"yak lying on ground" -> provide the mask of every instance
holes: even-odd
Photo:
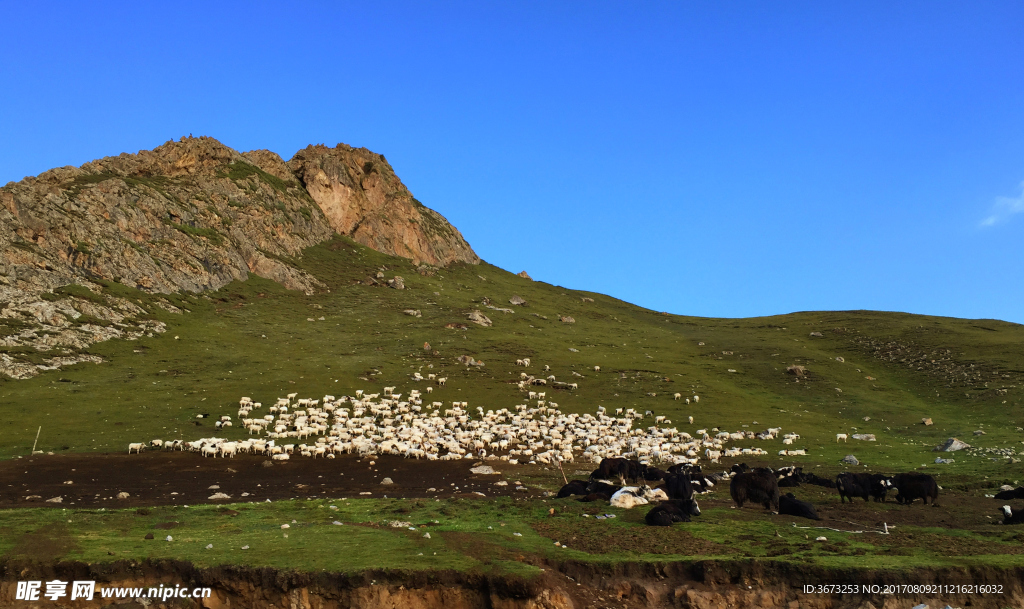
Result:
[[[835,488],[836,484],[834,480],[820,477],[813,473],[801,473],[800,478],[800,482],[806,484],[811,484],[831,488]]]
[[[670,526],[676,522],[689,522],[692,516],[700,516],[700,511],[697,502],[692,500],[674,500],[664,501],[659,505],[651,509],[645,516],[645,520],[648,525],[655,526]]]
[[[1024,498],[1024,487],[1019,487],[1012,490],[1001,491],[995,495],[995,498],[1002,500],[1019,499]]]
[[[860,497],[866,502],[870,496],[876,501],[884,502],[888,489],[892,487],[892,483],[890,479],[882,474],[858,473],[845,472],[840,474],[836,477],[835,486],[839,492],[843,504],[848,498],[851,503],[854,497]]]
[[[733,477],[730,486],[730,495],[740,509],[746,501],[762,503],[766,509],[770,509],[775,512],[779,511],[780,492],[775,474],[766,468],[755,471],[740,473]]]
[[[1024,511],[1019,511],[1015,514],[1009,505],[1005,505],[1000,510],[1004,516],[1002,524],[1007,525],[1024,524]]]
[[[647,486],[641,486],[637,487],[623,487],[611,496],[610,501],[611,507],[618,507],[628,509],[654,501],[660,501],[669,500],[668,495],[661,489],[653,489]]]
[[[572,480],[561,488],[556,497],[562,498],[574,495],[585,496],[581,501],[592,501],[602,499],[606,501],[610,499],[613,494],[618,491],[620,487],[600,481],[594,481]]]
[[[796,499],[792,492],[780,497],[779,504],[779,514],[791,515],[816,520],[821,520],[816,511],[811,503]]]
[[[892,486],[897,489],[896,501],[902,504],[910,504],[920,497],[926,505],[929,498],[934,507],[938,494],[938,486],[934,478],[929,475],[915,472],[896,474],[891,479]]]
[[[582,480],[574,480],[569,482],[560,489],[557,495],[557,498],[562,498],[574,495],[584,495],[588,494],[587,488],[592,483]]]

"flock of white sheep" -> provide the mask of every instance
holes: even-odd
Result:
[[[350,396],[297,399],[296,392],[279,399],[261,416],[262,404],[244,396],[239,403],[237,419],[253,438],[238,441],[215,437],[189,441],[151,440],[149,447],[193,451],[207,457],[232,457],[239,453],[268,455],[275,460],[288,460],[294,456],[333,458],[340,453],[367,456],[387,454],[432,460],[471,459],[498,459],[514,464],[523,462],[547,464],[579,461],[600,462],[601,458],[625,456],[647,463],[696,463],[702,458],[716,463],[722,457],[768,454],[760,447],[726,447],[726,443],[775,439],[781,428],[771,428],[760,432],[696,429],[694,435],[674,428],[670,419],[630,409],[616,409],[612,415],[601,406],[595,414],[563,414],[555,402],[546,401],[546,392],[526,391],[527,403],[497,410],[470,409],[468,402],[426,402],[424,394],[414,388],[404,396],[393,387],[384,387],[381,393],[368,393],[360,389]],[[218,428],[233,426],[232,416],[224,415],[216,423]],[[129,444],[129,453],[148,448],[142,443]],[[441,388],[446,383],[443,377],[432,380]],[[795,436],[789,435],[784,441],[789,445]],[[802,454],[802,450],[782,454]],[[653,424],[644,428],[646,419]]]

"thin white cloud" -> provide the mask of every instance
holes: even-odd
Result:
[[[997,197],[993,205],[990,215],[981,221],[979,226],[983,228],[994,226],[1008,220],[1010,217],[1019,213],[1024,213],[1024,181],[1021,185],[1022,193],[1016,197]]]

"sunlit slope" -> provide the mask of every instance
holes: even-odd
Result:
[[[431,400],[469,402],[471,411],[512,407],[528,400],[515,383],[522,371],[579,385],[575,391],[539,387],[566,412],[593,412],[598,406],[632,408],[668,416],[681,431],[718,427],[730,431],[778,426],[803,436],[791,448],[807,448],[810,457],[786,458],[785,462],[832,463],[851,452],[870,465],[913,467],[935,460],[930,448],[952,435],[986,448],[1022,447],[1020,388],[1024,375],[1024,327],[1015,324],[875,312],[815,312],[749,319],[716,319],[666,315],[604,296],[531,281],[486,264],[417,271],[407,260],[386,256],[341,237],[309,249],[295,262],[329,286],[329,291],[308,297],[257,277],[202,295],[170,295],[165,301],[190,313],[172,313],[154,305],[161,298],[109,283],[104,289],[140,302],[154,318],[167,323],[167,333],[151,338],[95,344],[89,351],[108,360],[102,364],[82,364],[27,380],[0,380],[0,399],[8,428],[0,443],[3,457],[28,453],[40,425],[39,450],[124,451],[129,441],[246,435],[239,427],[217,432],[208,418],[196,426],[196,414],[233,415],[241,395],[266,403],[293,392],[308,398],[395,386],[402,392],[427,386],[411,379],[414,372],[448,377],[447,385],[429,396]],[[948,471],[1005,473],[1006,461],[959,455]],[[836,444],[835,433],[874,433],[879,441]],[[377,273],[405,278],[404,291],[371,284]],[[484,328],[466,319],[471,310],[480,310],[494,323]],[[778,442],[744,441],[738,446],[763,446],[774,455],[783,446]],[[463,354],[485,362],[484,367],[464,366],[455,360]],[[808,374],[799,378],[785,372],[789,365],[804,365]],[[527,300],[526,307],[508,304],[514,294]],[[526,356],[533,362],[528,370],[514,364]],[[483,299],[514,313],[486,308]],[[402,313],[406,309],[421,311],[419,318]],[[697,394],[699,403],[684,401]]]

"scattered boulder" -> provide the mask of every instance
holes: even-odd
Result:
[[[838,356],[834,359],[838,362],[843,363],[845,362],[845,359],[841,356]]]
[[[410,316],[417,317],[417,318],[421,317],[421,312],[420,310],[410,309],[405,309],[407,310],[403,310],[403,313]]]
[[[806,368],[801,365],[792,365],[786,368],[786,373],[799,377],[806,375]]]
[[[232,497],[222,492],[218,492],[208,497],[209,500],[216,500],[229,499]]]
[[[394,481],[389,477],[385,477],[381,482],[380,484],[383,485],[393,485]]]
[[[47,501],[45,502],[54,503],[61,503],[63,502],[63,498],[59,496],[45,500]]]
[[[952,463],[956,460],[952,459],[945,459],[940,457],[936,457],[934,464],[947,464]]]
[[[926,426],[930,426],[934,424],[931,418],[922,418],[922,419],[921,423]]]
[[[521,296],[517,295],[513,295],[509,300],[510,304],[519,306],[523,306],[527,304],[527,302]]]
[[[486,327],[492,326],[492,321],[481,312],[478,310],[474,310],[467,314],[468,319],[473,322],[479,325]]]
[[[430,342],[425,342],[423,346],[423,349],[424,351],[429,353],[431,350],[431,345],[428,343]]]
[[[575,319],[573,317],[569,316],[561,316],[560,315],[559,320],[564,323],[575,323]]]
[[[401,290],[405,288],[404,281],[403,277],[397,276],[393,277],[395,278],[387,280],[387,285],[395,289]]]
[[[856,440],[871,441],[876,441],[876,438],[874,434],[852,434],[852,438]]]
[[[823,335],[821,332],[815,331],[814,332],[810,332],[810,336],[813,337],[823,337]]]
[[[124,491],[120,492],[115,496],[119,499],[128,499],[131,495],[127,492],[122,492]]]
[[[975,430],[973,433],[973,435],[978,436],[982,435],[986,435],[986,432],[982,430],[978,429],[980,430]]]
[[[469,328],[466,324],[458,323],[449,323],[445,325],[445,329],[454,329],[465,330]]]
[[[848,455],[842,459],[842,463],[849,465],[859,465],[859,460],[853,455]]]
[[[498,472],[494,470],[492,466],[486,465],[481,465],[476,467],[471,468],[470,472],[476,474],[497,474]]]
[[[944,444],[934,448],[933,451],[951,452],[972,447],[956,438],[949,438]]]
[[[518,276],[527,279],[532,280],[532,279],[525,270],[522,271],[516,275]]]

